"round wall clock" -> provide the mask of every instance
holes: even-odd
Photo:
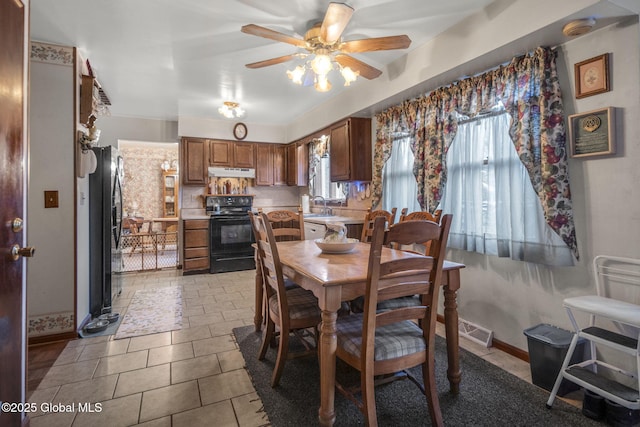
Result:
[[[247,135],[248,131],[247,130],[247,126],[243,123],[236,123],[233,129],[233,134],[236,139],[241,140],[245,139]]]

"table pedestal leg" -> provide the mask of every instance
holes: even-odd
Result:
[[[459,394],[459,384],[461,379],[461,375],[459,363],[459,347],[457,297],[456,293],[459,288],[460,280],[460,275],[459,270],[447,271],[448,277],[448,283],[444,287],[444,308],[445,328],[447,351],[448,363],[447,376],[450,383],[450,392],[454,394]]]
[[[339,298],[337,303],[333,310],[323,308],[322,317],[320,343],[320,365],[321,379],[320,377],[321,398],[320,407],[318,412],[319,418],[319,422],[321,426],[332,426],[336,418],[334,403],[335,393],[336,350],[337,346],[336,327],[337,311],[340,306]]]

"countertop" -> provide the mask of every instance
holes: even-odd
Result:
[[[352,218],[354,217],[339,216],[327,216],[309,217],[305,216],[303,221],[324,225],[331,222],[340,222],[346,225],[359,224],[364,224],[364,219]]]

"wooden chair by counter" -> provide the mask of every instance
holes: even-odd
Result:
[[[443,426],[435,379],[434,363],[435,330],[439,284],[441,280],[445,249],[452,216],[445,215],[440,225],[430,221],[411,221],[395,224],[385,232],[385,220],[379,217],[375,222],[368,264],[369,269],[366,287],[364,313],[337,318],[337,357],[361,372],[362,402],[358,401],[352,393],[338,383],[337,389],[354,401],[365,416],[367,426],[377,426],[375,399],[375,377],[399,372],[418,365],[422,366],[424,390],[416,379],[407,374],[408,378],[418,385],[426,396],[432,425]],[[381,262],[382,247],[392,242],[419,242],[432,241],[432,256],[417,256],[413,258]],[[421,294],[421,305],[383,311],[377,311],[377,302],[415,294]],[[419,282],[413,280],[409,283],[400,280],[395,273],[408,270],[424,271],[424,280]]]
[[[437,210],[432,214],[426,211],[418,211],[407,214],[406,212],[407,208],[403,208],[399,221],[400,222],[408,221],[413,220],[425,220],[434,222],[439,224],[442,214],[442,210]],[[430,242],[422,242],[421,245],[425,248],[423,253],[428,255],[430,250]]]
[[[363,228],[360,241],[368,244],[371,240],[371,236],[373,232],[373,227],[375,219],[379,217],[383,217],[386,219],[387,227],[394,225],[397,208],[394,207],[390,212],[383,210],[378,210],[372,211],[368,209],[364,219]]]
[[[268,212],[266,215],[273,230],[273,232],[277,242],[281,241],[300,240],[305,240],[304,225],[304,218],[302,208],[298,206],[298,211],[294,212],[286,210],[279,210]]]
[[[263,213],[259,216],[250,214],[258,248],[258,256],[264,282],[267,301],[267,324],[264,331],[258,359],[263,360],[271,342],[276,335],[276,325],[280,332],[277,356],[271,382],[272,387],[278,386],[286,359],[316,353],[317,341],[317,327],[321,320],[321,314],[317,299],[312,292],[296,287],[286,290],[278,253],[275,236],[269,222],[267,215]],[[296,333],[308,351],[296,354],[289,354],[289,338],[291,333]],[[312,327],[314,340],[313,346],[307,341],[303,331]]]

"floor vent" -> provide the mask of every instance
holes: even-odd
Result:
[[[489,330],[478,325],[472,323],[463,319],[459,319],[459,334],[471,340],[488,348],[492,346],[492,342],[493,332]]]

